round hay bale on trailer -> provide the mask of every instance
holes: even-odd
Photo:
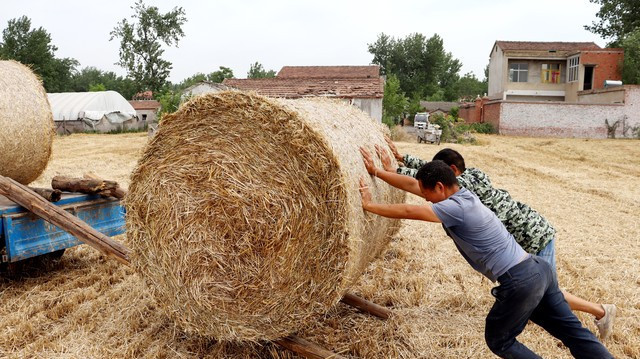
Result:
[[[54,124],[51,110],[46,93],[39,78],[27,67],[15,61],[0,61],[0,154],[0,175],[11,178],[23,184],[28,184],[38,178],[46,167],[50,157],[54,133]]]
[[[126,202],[128,235],[133,251],[132,262],[151,289],[161,309],[186,331],[223,340],[271,340],[283,337],[318,319],[337,303],[375,257],[381,253],[398,227],[399,222],[364,213],[358,188],[359,178],[364,177],[370,186],[375,200],[385,202],[403,202],[405,193],[372,178],[366,172],[358,148],[363,145],[373,151],[374,144],[385,145],[380,125],[352,105],[324,99],[270,99],[256,95],[229,91],[195,98],[164,119],[133,172]]]

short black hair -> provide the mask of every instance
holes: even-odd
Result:
[[[421,183],[424,188],[431,189],[435,188],[437,182],[441,182],[444,186],[449,187],[459,184],[458,183],[457,179],[452,169],[444,162],[440,160],[436,160],[427,163],[419,169],[416,175],[416,179]]]
[[[445,162],[448,166],[455,165],[460,172],[464,172],[466,168],[465,165],[464,159],[460,153],[454,150],[449,148],[445,148],[440,151],[433,157],[432,161],[439,160]]]

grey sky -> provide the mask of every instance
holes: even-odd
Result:
[[[170,80],[176,83],[197,72],[208,73],[223,65],[232,68],[237,78],[244,78],[252,62],[259,61],[267,69],[279,70],[283,65],[363,65],[371,63],[372,55],[367,52],[367,44],[375,41],[381,32],[400,38],[417,31],[428,37],[437,32],[444,40],[445,48],[463,63],[461,74],[472,71],[481,79],[494,40],[547,41],[593,41],[604,47],[606,41],[582,28],[596,19],[595,15],[599,7],[586,0],[489,1],[373,0],[366,1],[328,0],[319,1],[285,0],[260,1],[256,0],[208,1],[147,0],[146,4],[158,6],[163,13],[177,6],[185,8],[188,21],[184,28],[185,35],[177,48],[166,49],[165,58],[174,64]],[[44,27],[51,35],[59,57],[71,57],[80,61],[82,67],[91,66],[125,75],[124,70],[114,64],[118,59],[118,41],[109,41],[109,33],[118,21],[131,15],[134,0],[87,1],[69,0],[5,0],[0,3],[0,28],[4,29],[9,19],[25,15],[31,18],[33,27]]]

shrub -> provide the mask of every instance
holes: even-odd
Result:
[[[464,123],[464,120],[460,118],[456,118],[450,115],[444,116],[439,114],[434,116],[430,119],[431,123],[439,125],[442,131],[441,142],[464,143],[476,143],[476,140],[472,133],[496,133],[492,125],[488,123],[474,123],[470,124]]]

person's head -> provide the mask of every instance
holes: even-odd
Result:
[[[438,160],[442,161],[452,168],[452,169],[457,177],[459,175],[466,170],[464,159],[460,153],[454,150],[449,148],[445,148],[440,151],[433,157],[432,161]]]
[[[447,198],[458,190],[458,181],[451,167],[441,160],[436,160],[427,163],[420,168],[416,175],[421,192],[427,200],[433,203],[439,202]]]

